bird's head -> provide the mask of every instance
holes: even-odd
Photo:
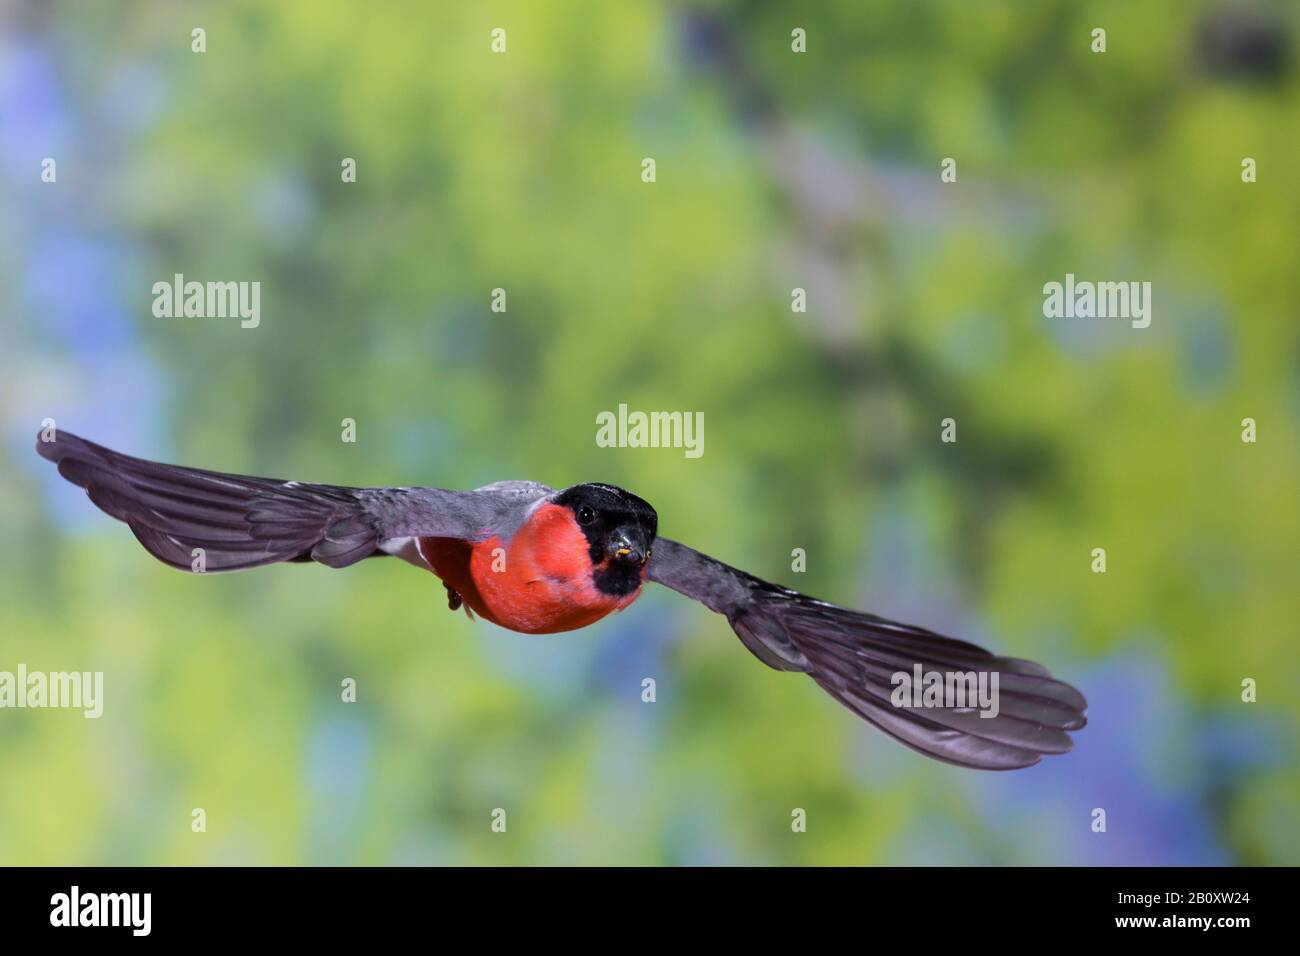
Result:
[[[642,570],[649,559],[657,531],[657,513],[647,502],[623,489],[603,483],[584,483],[565,489],[554,500],[555,504],[570,509],[588,544],[597,586],[608,593],[628,593],[641,585]]]

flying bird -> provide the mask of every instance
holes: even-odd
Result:
[[[543,634],[580,629],[634,603],[647,580],[666,586],[723,615],[749,652],[773,669],[805,673],[842,705],[911,748],[942,761],[978,769],[1015,769],[1072,749],[1069,733],[1085,726],[1085,697],[1034,662],[992,655],[982,648],[917,627],[834,605],[765,581],[658,534],[657,512],[644,499],[611,484],[585,483],[558,490],[533,481],[502,481],[467,492],[428,487],[357,488],[235,475],[131,458],[61,430],[38,437],[36,449],[103,511],[128,525],[142,545],[160,561],[186,572],[235,571],[281,562],[314,562],[341,569],[373,556],[396,556],[439,577],[447,589],[449,604],[516,632]],[[972,699],[938,700],[926,707],[897,692],[900,676],[934,674],[994,676],[998,706],[981,710]]]

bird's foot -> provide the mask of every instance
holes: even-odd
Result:
[[[449,585],[445,585],[448,596],[448,605],[450,610],[454,612],[462,606],[463,600],[460,594]]]

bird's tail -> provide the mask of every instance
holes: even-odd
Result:
[[[378,537],[353,489],[213,472],[153,462],[123,455],[60,429],[50,441],[39,435],[35,448],[41,456],[57,464],[60,475],[86,490],[91,501],[107,514],[128,524],[142,545],[159,560],[184,571],[231,571],[284,561],[311,560],[340,568],[375,553]]]

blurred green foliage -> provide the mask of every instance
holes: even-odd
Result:
[[[7,291],[6,384],[0,667],[105,670],[105,718],[55,711],[0,714],[0,863],[528,863],[1299,862],[1296,627],[1300,573],[1298,92],[1294,71],[1242,80],[1199,63],[1196,37],[1213,3],[943,2],[667,5],[548,3],[64,5],[7,24],[5,42],[52,58],[79,161],[60,161],[61,218],[128,250],[112,290],[132,320],[131,351],[162,375],[165,402],[140,407],[129,452],[226,470],[347,484],[475,485],[506,477],[620,483],[657,506],[663,531],[767,578],[1044,661],[1092,696],[1094,722],[1071,757],[996,781],[922,760],[858,723],[804,679],[760,667],[715,616],[661,592],[588,631],[548,638],[515,636],[447,612],[441,585],[396,562],[370,561],[345,573],[298,565],[202,580],[167,571],[84,502],[72,509],[27,446],[43,415],[76,432],[109,391],[127,402],[140,384],[48,332],[30,297]],[[262,281],[262,324],[152,318],[150,285],[173,275]],[[1154,283],[1153,326],[1042,318],[1042,285],[1065,276]],[[618,406],[704,412],[706,454],[596,447],[595,414]],[[157,99],[142,125],[109,110],[102,91],[129,74]],[[5,214],[6,286],[21,288],[25,221]],[[1205,744],[1226,726],[1263,748],[1236,764]],[[1194,821],[1144,843],[1131,829],[1144,811]],[[10,198],[44,189],[29,169],[2,187]],[[1115,807],[1109,835],[1087,831],[1093,806]],[[1260,703],[1240,703],[1241,678],[1259,679]],[[640,703],[641,677],[658,678],[659,703]],[[790,833],[790,808],[808,809],[808,833]],[[1091,548],[1107,548],[1108,573],[1089,573]],[[1242,156],[1259,161],[1259,183],[1240,182]],[[491,808],[508,809],[508,834],[489,831]],[[809,289],[808,313],[790,312],[792,287]],[[190,808],[207,809],[208,833],[190,833]],[[938,182],[945,156],[958,158],[958,183]],[[1088,51],[1093,26],[1108,29],[1108,52]],[[189,52],[191,27],[207,29],[207,53]],[[790,573],[793,547],[809,552],[807,575]],[[937,440],[944,417],[959,423],[955,446]],[[357,419],[359,442],[339,442],[342,418]],[[794,26],[808,30],[808,53],[789,52]],[[345,676],[360,684],[355,706],[338,700]],[[508,53],[489,52],[495,26],[508,29]],[[1242,418],[1258,421],[1259,443],[1240,442]],[[357,183],[340,182],[341,158],[357,159]],[[508,290],[508,312],[488,311],[496,287]],[[657,160],[656,183],[639,178],[644,156]]]

